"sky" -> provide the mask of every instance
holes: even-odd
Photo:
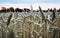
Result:
[[[10,8],[8,7],[20,8],[30,8],[31,10],[31,4],[34,10],[35,8],[35,10],[40,8],[38,8],[39,6],[43,9],[54,8],[55,8],[59,9],[60,7],[60,0],[0,0],[0,7],[5,7]]]

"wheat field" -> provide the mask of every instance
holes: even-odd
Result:
[[[28,12],[22,12],[22,13],[19,13],[19,12],[14,12],[14,13],[11,12],[11,13],[2,13],[0,14],[0,38],[52,38],[53,37],[52,34],[53,34],[53,30],[54,28],[57,28],[57,32],[56,32],[56,35],[55,38],[60,38],[60,33],[59,30],[60,30],[60,14],[56,13],[56,17],[53,22],[49,23],[48,21],[45,20],[42,22],[42,17],[40,12],[28,13]],[[7,27],[6,23],[7,23],[7,21],[10,15],[10,14],[13,14],[7,29]],[[49,14],[52,17],[52,13],[49,12],[49,13],[44,13],[45,19],[47,19]],[[12,35],[14,33],[14,35],[11,36],[11,35],[9,36],[10,31],[13,31]],[[51,23],[53,23],[51,24]],[[13,37],[13,36],[15,36]],[[51,20],[50,20],[51,21]],[[45,21],[46,21],[46,22]],[[54,26],[55,25],[55,26]],[[9,29],[8,29],[9,28]],[[7,34],[8,34],[8,35]],[[7,37],[8,36],[8,37]]]

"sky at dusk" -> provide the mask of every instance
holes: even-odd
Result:
[[[7,8],[11,7],[18,8],[16,7],[21,8],[31,8],[31,4],[33,8],[34,9],[38,9],[38,8],[40,5],[42,9],[55,8],[59,9],[60,7],[60,0],[0,0],[0,7],[7,7]]]

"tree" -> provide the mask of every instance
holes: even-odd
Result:
[[[31,10],[27,8],[24,8],[25,13],[26,12],[29,12]]]
[[[16,8],[15,11],[16,12],[23,12],[23,9]]]
[[[12,7],[11,7],[8,9],[12,12],[14,12],[14,8]]]
[[[6,8],[4,7],[2,7],[1,12],[6,12]]]

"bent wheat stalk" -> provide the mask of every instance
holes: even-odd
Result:
[[[6,31],[7,29],[6,34],[6,38],[14,38],[14,34],[12,30],[10,30],[8,26],[9,26],[11,18],[12,18],[12,14],[11,14],[8,19],[6,25],[7,25],[6,29],[7,27]]]

